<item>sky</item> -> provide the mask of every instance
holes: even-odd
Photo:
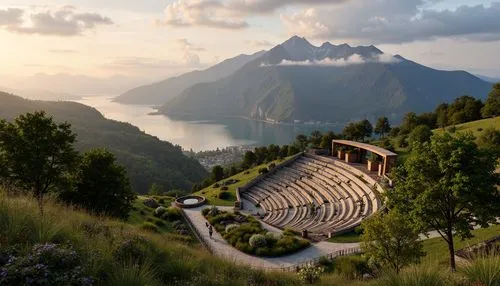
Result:
[[[375,45],[386,53],[397,54],[431,67],[450,70],[460,69],[483,75],[500,78],[500,0],[248,0],[47,0],[0,0],[0,42],[2,46],[0,54],[0,77],[25,77],[40,73],[53,74],[61,73],[99,77],[122,75],[147,79],[152,81],[183,73],[195,69],[202,69],[243,52],[247,54],[271,48],[294,35],[299,35],[318,45],[326,41],[336,44],[347,43],[351,45]]]

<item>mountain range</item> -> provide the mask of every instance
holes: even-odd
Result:
[[[128,104],[137,104],[160,105],[177,96],[185,89],[195,84],[216,81],[231,75],[246,64],[264,54],[264,50],[251,55],[245,55],[243,54],[233,58],[225,60],[218,64],[205,70],[199,71],[194,71],[175,77],[169,78],[163,81],[147,85],[140,86],[126,92],[114,99],[117,102]]]
[[[246,58],[247,62],[240,67],[234,67],[234,72],[224,77],[209,81],[193,82],[178,94],[156,98],[156,103],[162,100],[166,103],[159,109],[160,113],[173,117],[190,117],[194,119],[205,119],[212,116],[243,117],[276,122],[315,121],[341,123],[366,118],[373,120],[379,116],[387,116],[396,123],[407,111],[424,112],[432,110],[441,102],[449,102],[459,96],[466,94],[479,98],[485,98],[491,88],[491,84],[465,71],[443,71],[429,68],[397,55],[393,56],[385,53],[373,46],[364,46],[352,47],[346,44],[336,45],[327,42],[318,47],[311,44],[304,38],[295,36],[266,52],[261,52]]]

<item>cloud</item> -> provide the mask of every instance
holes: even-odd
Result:
[[[4,27],[20,25],[22,22],[23,9],[8,8],[7,10],[0,10],[0,27]]]
[[[186,27],[197,26],[233,30],[243,29],[249,27],[246,17],[256,15],[260,15],[271,14],[280,8],[292,5],[310,5],[329,4],[329,5],[347,2],[350,0],[228,0],[224,1],[220,0],[177,0],[165,7],[165,18],[162,20],[156,20],[156,24],[162,26]]]
[[[371,63],[376,63],[391,64],[400,62],[400,60],[392,55],[386,54],[373,55],[369,58],[364,58],[358,54],[354,54],[346,58],[342,58],[336,59],[326,58],[322,60],[317,60],[295,61],[285,60],[274,66],[315,66],[338,67],[343,67],[353,65],[357,65]],[[261,67],[273,66],[262,62]]]
[[[246,44],[255,47],[267,47],[274,46],[274,44],[266,40],[249,40],[245,41]]]
[[[165,9],[165,18],[162,20],[157,20],[155,23],[160,26],[188,27],[191,26],[200,26],[212,28],[235,30],[242,29],[248,27],[248,23],[243,20],[227,17],[225,17],[221,11],[223,7],[221,3],[216,1],[211,1],[201,0],[203,1],[178,0],[168,5]]]
[[[182,50],[189,51],[194,51],[198,52],[205,51],[205,48],[196,46],[190,42],[185,38],[179,38],[181,39],[177,39],[177,43],[180,47]]]
[[[96,13],[78,13],[75,7],[71,6],[65,6],[53,10],[35,11],[31,11],[16,9],[0,10],[0,25],[9,31],[24,34],[52,35],[55,36],[74,36],[83,35],[85,31],[91,30],[100,25],[109,25],[113,24],[111,19]],[[12,18],[12,14],[17,15],[17,21],[11,21],[7,23],[2,20],[10,18],[1,16],[10,12]]]
[[[405,1],[397,0],[374,1],[352,0],[342,5],[327,7],[323,9],[309,8],[299,12],[280,15],[281,20],[290,34],[300,34],[307,37],[321,39],[338,38],[356,40],[360,42],[381,43],[402,43],[448,37],[463,38],[471,40],[489,41],[500,40],[500,2],[495,2],[488,6],[483,5],[469,6],[464,5],[452,10],[434,10],[427,5],[429,1],[423,0],[409,0]]]

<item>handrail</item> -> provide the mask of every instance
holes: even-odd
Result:
[[[333,259],[337,257],[346,256],[361,253],[361,249],[358,247],[352,247],[354,248],[343,249],[327,254],[323,256],[317,257],[308,261],[292,265],[291,266],[281,267],[280,270],[284,272],[292,272],[297,271],[304,267],[317,265],[322,257],[325,257],[329,259]]]

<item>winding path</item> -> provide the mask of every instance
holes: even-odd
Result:
[[[182,209],[207,245],[215,255],[222,257],[235,263],[250,266],[255,268],[272,269],[278,269],[303,264],[319,257],[328,255],[340,250],[345,250],[359,247],[359,243],[339,243],[321,242],[313,244],[309,247],[303,250],[293,254],[281,257],[273,258],[268,258],[252,256],[244,253],[236,249],[225,241],[219,233],[214,231],[212,240],[210,239],[206,225],[206,220],[201,213],[201,210],[211,206],[204,206],[199,208],[187,209]],[[275,232],[281,231],[261,222],[266,229]],[[221,210],[232,211],[233,207],[217,207]]]

